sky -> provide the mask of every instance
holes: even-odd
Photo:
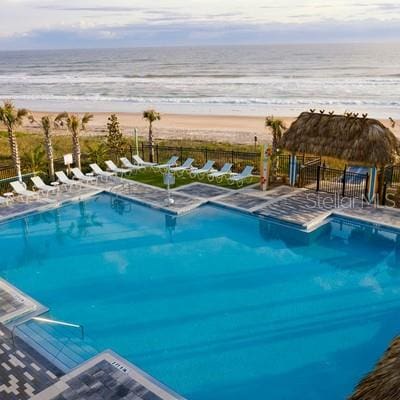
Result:
[[[0,50],[25,49],[157,46],[233,44],[308,43],[357,42],[377,42],[400,41],[400,0],[362,0],[358,1],[342,0],[146,0],[0,0]]]

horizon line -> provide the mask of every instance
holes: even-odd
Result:
[[[22,51],[26,52],[43,51],[60,51],[83,50],[117,50],[155,48],[197,48],[238,47],[276,47],[299,46],[312,46],[335,45],[374,45],[383,44],[387,45],[394,44],[400,45],[400,39],[387,39],[389,40],[352,41],[340,41],[324,42],[310,41],[300,42],[252,43],[242,43],[238,44],[232,43],[208,44],[195,44],[191,45],[187,44],[174,44],[168,45],[158,44],[117,46],[115,47],[90,46],[74,47],[55,47],[4,49],[0,49],[0,53],[5,52],[18,52]]]

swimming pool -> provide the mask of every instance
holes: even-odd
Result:
[[[124,200],[114,201],[109,195],[101,195],[89,200],[0,225],[1,276],[51,309],[51,317],[83,324],[88,336],[93,337],[102,349],[111,348],[188,399],[286,399],[319,400],[344,399],[365,372],[371,369],[392,338],[400,332],[400,240],[398,234],[343,220],[332,221],[310,234],[222,208],[204,206],[187,215],[176,217]]]

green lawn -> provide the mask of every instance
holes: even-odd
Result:
[[[159,187],[164,188],[166,187],[163,182],[163,174],[159,173],[150,170],[146,170],[138,173],[127,176],[127,178],[143,183]],[[207,178],[200,179],[193,179],[187,174],[175,177],[176,181],[174,186],[171,186],[171,188],[182,186],[191,183],[196,182],[200,182],[222,187],[226,187],[234,189],[239,188],[235,185],[230,185],[225,181],[221,183],[209,182]],[[241,186],[247,186],[259,182],[259,178],[254,176],[251,180],[247,180],[245,185]]]

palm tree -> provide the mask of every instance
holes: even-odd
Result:
[[[60,114],[55,118],[55,122],[62,126],[65,124],[72,136],[73,148],[73,159],[75,166],[81,169],[81,150],[80,146],[79,137],[80,133],[86,130],[87,125],[93,117],[93,114],[85,113],[82,118],[75,114],[70,114],[65,112]]]
[[[10,149],[13,163],[17,176],[22,183],[21,165],[21,161],[20,159],[18,145],[15,134],[15,129],[22,125],[24,118],[31,118],[30,112],[26,109],[17,109],[11,101],[4,101],[3,106],[0,107],[0,120],[5,126],[7,130]]]
[[[272,154],[275,155],[277,151],[281,141],[283,132],[286,128],[285,124],[284,123],[281,119],[275,118],[272,116],[268,116],[265,121],[265,125],[266,127],[271,129],[272,131],[273,138],[272,145]]]
[[[46,151],[48,163],[48,171],[50,179],[54,181],[54,153],[52,143],[52,131],[53,127],[57,125],[51,116],[47,115],[41,118],[39,122],[40,127],[44,134]]]
[[[161,114],[153,109],[150,109],[143,112],[143,118],[147,120],[149,123],[149,132],[148,139],[150,147],[150,162],[153,162],[154,158],[154,141],[152,127],[153,122],[154,122],[161,119]]]

